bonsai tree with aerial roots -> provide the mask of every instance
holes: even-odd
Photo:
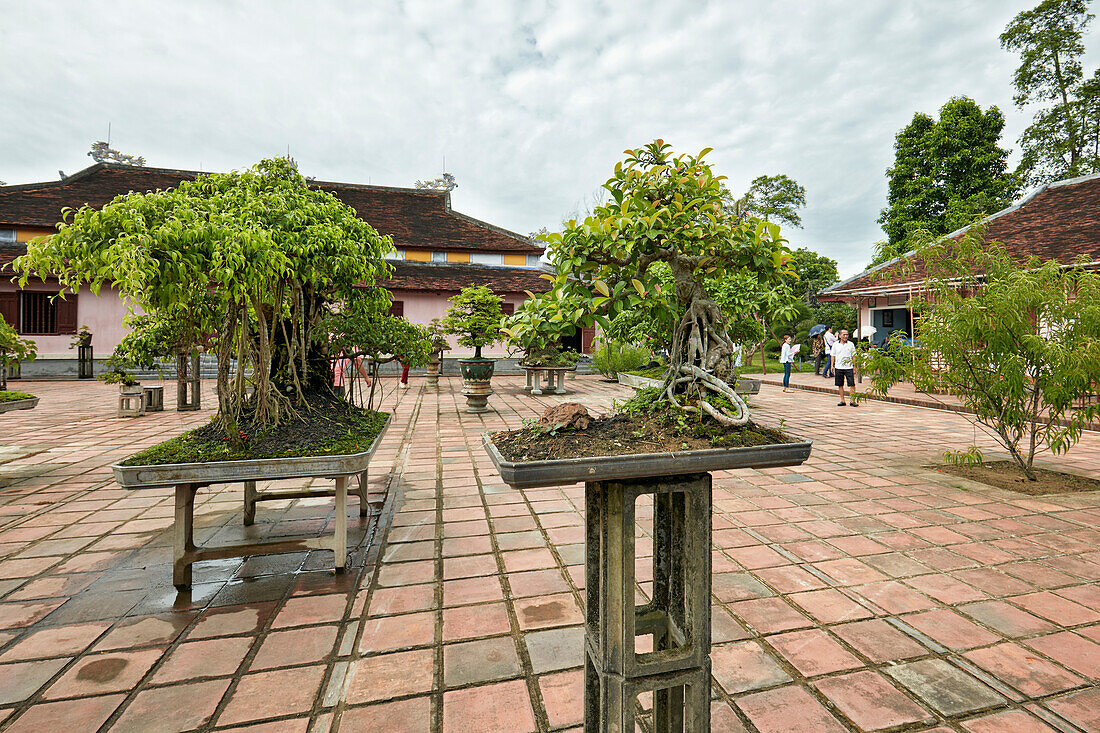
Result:
[[[749,273],[765,286],[780,282],[787,251],[778,226],[764,221],[740,222],[724,209],[721,180],[704,160],[709,148],[696,155],[673,155],[665,141],[657,140],[644,147],[626,151],[627,158],[615,166],[614,174],[604,185],[611,198],[582,222],[570,221],[562,232],[546,235],[549,258],[557,267],[556,291],[567,297],[579,294],[591,307],[586,311],[579,308],[571,315],[588,326],[594,319],[606,332],[615,314],[644,304],[653,318],[663,320],[671,334],[671,345],[662,396],[677,409],[704,414],[729,427],[748,423],[748,408],[733,389],[736,347],[728,332],[726,315],[707,289],[707,282],[738,273]],[[658,263],[664,263],[671,274],[671,293],[666,274],[664,287]]]
[[[233,441],[242,411],[248,409],[257,425],[270,426],[307,405],[306,393],[328,390],[332,382],[324,340],[314,334],[330,305],[350,299],[360,287],[390,275],[383,258],[392,248],[392,240],[381,235],[332,194],[310,185],[289,158],[265,159],[248,170],[195,176],[171,189],[121,195],[102,208],[65,209],[57,233],[29,244],[27,253],[13,263],[23,285],[30,277],[56,277],[60,288],[75,291],[86,283],[95,294],[107,283],[153,318],[147,325],[171,326],[173,348],[190,349],[207,342],[217,353],[219,419]]]

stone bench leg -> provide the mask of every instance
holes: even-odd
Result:
[[[691,475],[586,483],[586,598],[585,731],[633,731],[637,697],[641,692],[653,691],[655,724],[661,733],[701,733],[709,730],[710,661],[711,523],[711,479],[708,473]],[[654,520],[653,599],[641,606],[635,606],[635,504],[639,495],[654,495]],[[637,654],[636,636],[653,635],[653,652]]]
[[[256,481],[244,481],[244,525],[249,526],[254,524],[255,518],[257,499]]]
[[[346,509],[347,497],[347,484],[348,480],[347,476],[336,477],[335,498],[335,530],[333,540],[334,564],[336,574],[345,571],[347,556],[347,513]]]
[[[173,532],[173,585],[180,590],[191,587],[192,580],[192,560],[190,556],[196,549],[193,532],[194,520],[194,505],[197,486],[190,484],[180,484],[175,486],[175,512]]]
[[[544,372],[536,370],[532,372],[534,376],[533,379],[533,386],[531,390],[531,395],[540,395],[544,394],[542,383],[544,375]]]

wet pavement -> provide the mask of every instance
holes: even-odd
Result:
[[[493,731],[543,731],[576,728],[582,715],[583,486],[514,490],[501,483],[481,446],[481,431],[518,426],[555,402],[576,399],[598,413],[631,391],[589,375],[565,382],[575,395],[532,397],[522,393],[523,377],[496,378],[490,414],[467,415],[457,379],[386,392],[395,417],[371,466],[371,490],[391,494],[383,514],[361,521],[354,497],[349,502],[350,569],[333,575],[331,552],[315,551],[198,563],[191,592],[179,595],[171,584],[171,490],[120,490],[107,467],[122,457],[202,423],[211,413],[156,412],[137,419],[115,419],[116,390],[88,382],[18,383],[43,398],[38,410],[0,415],[0,727],[6,730]],[[953,730],[958,731],[1100,731],[1100,493],[1027,497],[929,471],[945,448],[960,449],[975,439],[993,455],[995,446],[958,414],[878,402],[840,409],[834,396],[765,386],[754,402],[758,419],[814,440],[813,457],[802,467],[714,474],[713,731]],[[212,544],[332,531],[332,501],[318,498],[260,503],[255,526],[242,526],[243,489],[237,485],[202,489],[195,504],[198,539]],[[1089,433],[1070,455],[1046,463],[1100,478],[1100,435]],[[649,590],[651,542],[643,521],[638,534],[638,599]]]

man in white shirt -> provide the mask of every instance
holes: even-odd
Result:
[[[856,349],[855,343],[848,340],[848,330],[841,330],[838,341],[832,347],[833,370],[835,383],[839,390],[840,401],[837,406],[845,406],[845,381],[853,393],[850,406],[858,406],[854,396],[854,356]]]
[[[832,376],[834,365],[834,361],[832,357],[834,345],[837,343],[837,336],[833,333],[833,329],[830,325],[824,333],[823,337],[825,345],[825,352],[826,356],[825,365],[822,376],[826,378]]]
[[[781,349],[780,362],[783,366],[784,370],[783,387],[783,392],[792,392],[789,386],[791,372],[794,355],[798,353],[800,345],[796,344],[792,344],[792,337],[788,335],[784,337],[784,342]]]

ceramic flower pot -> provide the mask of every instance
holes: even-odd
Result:
[[[488,411],[487,404],[488,397],[492,394],[490,382],[494,371],[495,361],[491,359],[478,358],[458,359],[463,381],[463,393],[467,400],[467,412],[479,413]]]

